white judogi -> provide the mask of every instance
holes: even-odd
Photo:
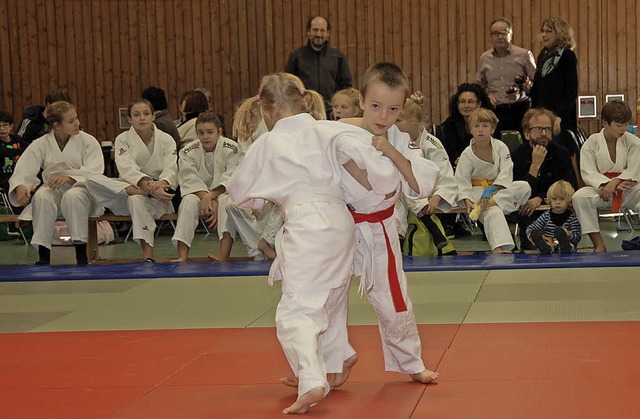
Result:
[[[181,124],[177,127],[180,138],[180,148],[193,141],[197,141],[196,122],[197,118],[195,117]]]
[[[435,188],[431,196],[438,194],[442,198],[438,206],[441,211],[446,213],[450,211],[453,206],[457,204],[457,184],[453,170],[446,151],[438,138],[430,134],[424,129],[416,142],[420,147],[423,157],[433,162],[438,166],[439,172]],[[428,203],[428,198],[420,199],[414,199],[405,197],[396,203],[396,214],[398,225],[398,232],[401,236],[405,235],[408,225],[407,221],[408,211],[418,214]]]
[[[195,193],[201,191],[208,191],[220,187],[225,187],[238,162],[238,147],[235,142],[220,135],[213,152],[208,152],[203,148],[199,140],[193,141],[184,146],[180,151],[178,164],[179,168],[178,179],[182,196],[182,201],[179,208],[178,219],[175,232],[172,238],[172,243],[176,246],[178,241],[182,241],[190,247],[200,218],[201,200]],[[231,231],[228,227],[227,205],[228,197],[225,192],[218,196],[218,233],[221,238],[224,231]],[[232,230],[232,237],[235,237],[236,230]],[[253,248],[257,247],[257,241]]]
[[[148,147],[137,133],[133,127],[117,136],[114,144],[116,165],[120,176],[117,180],[101,175],[87,179],[87,188],[100,204],[108,208],[116,215],[131,215],[133,230],[133,238],[137,243],[141,239],[153,247],[156,224],[155,220],[165,214],[175,212],[171,203],[163,203],[153,198],[140,195],[128,195],[125,190],[127,186],[132,185],[137,186],[139,181],[145,178],[150,178],[154,180],[165,180],[174,190],[177,186],[177,179],[176,144],[172,137],[158,129],[154,125],[154,134],[151,142]]]
[[[513,181],[513,164],[508,147],[501,141],[491,138],[493,164],[482,160],[475,155],[472,149],[475,140],[471,139],[471,144],[465,149],[461,155],[455,174],[458,185],[458,194],[459,206],[465,208],[464,200],[468,199],[475,203],[479,201],[485,187],[472,185],[473,180],[485,180],[490,184],[505,187],[492,195],[497,205],[488,208],[481,212],[479,221],[483,223],[488,242],[492,250],[500,247],[505,250],[512,250],[515,246],[505,215],[515,211],[528,200],[531,190],[527,182],[523,181]]]
[[[282,279],[282,297],[276,311],[276,322],[278,338],[293,371],[299,379],[298,394],[303,395],[313,388],[321,386],[328,392],[325,367],[320,355],[326,348],[320,338],[327,328],[344,327],[346,334],[346,319],[335,320],[334,315],[345,311],[340,308],[345,305],[355,245],[355,230],[353,220],[346,206],[340,185],[342,178],[341,165],[352,158],[360,167],[367,169],[369,181],[377,192],[377,185],[385,183],[388,176],[393,174],[393,165],[380,158],[379,154],[357,131],[336,122],[315,120],[308,113],[280,119],[270,132],[262,135],[249,149],[244,160],[238,167],[228,184],[228,192],[233,202],[243,207],[261,209],[268,199],[283,209],[284,226],[276,238],[277,257],[271,267],[270,281]]]
[[[605,201],[600,198],[599,193],[603,186],[612,179],[604,174],[612,172],[612,178],[637,181],[640,177],[640,139],[627,131],[616,143],[616,162],[612,161],[603,132],[603,131],[590,136],[581,148],[580,157],[580,167],[583,180],[586,185],[575,193],[572,200],[573,206],[581,226],[582,234],[600,232],[597,209],[611,208],[613,200]],[[640,211],[640,185],[636,184],[633,188],[622,193],[622,207],[635,211]]]
[[[259,211],[255,210],[248,214],[248,209],[244,208],[240,208],[230,204],[227,209],[229,216],[236,226],[241,236],[245,235],[247,238],[256,237],[252,234],[256,234],[258,241],[262,238],[270,245],[274,248],[276,235],[281,228],[284,222],[280,207],[269,202]],[[248,141],[244,141],[239,144],[240,153],[239,160],[242,161],[248,149],[253,142],[268,130],[263,120],[260,123]]]
[[[12,204],[17,206],[15,188],[20,185],[25,185],[30,191],[42,184],[37,174],[42,168],[44,185],[40,186],[33,196],[32,201],[20,214],[19,220],[33,220],[34,233],[30,243],[36,248],[41,245],[50,249],[54,233],[54,225],[59,213],[66,219],[73,242],[87,243],[88,234],[88,217],[101,215],[103,210],[88,192],[85,186],[85,181],[88,176],[99,174],[104,171],[104,161],[99,142],[92,136],[82,131],[78,134],[71,137],[62,151],[58,146],[53,131],[33,141],[17,162],[9,183],[9,198]],[[77,182],[72,185],[65,185],[57,190],[44,186],[53,175],[69,176]]]
[[[402,254],[394,217],[392,212],[396,201],[403,194],[413,199],[423,199],[432,195],[438,176],[438,167],[432,162],[422,157],[422,151],[419,146],[411,143],[408,134],[399,131],[396,126],[392,126],[387,133],[388,141],[410,161],[413,173],[419,184],[420,191],[413,191],[394,165],[394,176],[389,178],[391,189],[397,191],[393,197],[385,199],[385,195],[372,191],[367,191],[360,185],[354,182],[345,183],[345,196],[350,207],[358,214],[371,214],[383,210],[390,210],[390,216],[382,221],[384,228],[381,223],[367,222],[356,223],[356,253],[354,263],[354,273],[360,277],[361,289],[365,291],[377,314],[382,342],[386,370],[411,374],[422,372],[425,368],[421,355],[421,345],[411,301],[408,295],[406,277],[403,271]],[[388,250],[392,251],[397,274],[400,297],[406,307],[405,311],[397,311],[393,301],[388,271],[389,259]],[[390,246],[387,247],[384,230],[386,231]]]

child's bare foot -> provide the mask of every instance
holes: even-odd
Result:
[[[605,246],[595,246],[593,252],[598,253],[605,252],[607,251]]]
[[[173,259],[169,262],[187,262],[187,258],[175,258],[177,259]]]
[[[320,401],[324,398],[324,391],[323,387],[316,387],[301,396],[290,406],[283,410],[283,413],[288,414],[302,414],[307,412],[310,406]]]
[[[343,369],[341,373],[334,374],[333,378],[329,384],[331,388],[335,388],[339,387],[344,384],[347,380],[351,370],[353,366],[357,363],[358,359],[358,355],[354,354],[346,360],[344,361],[343,365]]]
[[[498,247],[492,250],[493,255],[494,254],[510,254],[513,252],[506,250],[501,249],[503,248]]]
[[[227,256],[226,258],[221,256],[212,254],[208,254],[207,257],[208,255],[209,260],[213,261],[222,262],[228,261],[230,260]]]
[[[437,379],[439,375],[437,372],[431,371],[427,369],[426,369],[422,371],[422,372],[414,374],[410,374],[411,377],[414,381],[426,384],[431,382]]]
[[[258,250],[260,250],[263,254],[264,255],[266,260],[270,261],[275,260],[275,259],[277,255],[275,251],[269,244],[266,240],[262,239],[261,238],[258,244]]]
[[[299,383],[298,377],[294,376],[285,376],[280,379],[281,383],[288,386],[297,388]]]

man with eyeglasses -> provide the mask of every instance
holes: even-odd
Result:
[[[531,101],[528,94],[536,69],[535,58],[531,51],[511,44],[513,29],[511,21],[505,17],[500,17],[491,21],[490,32],[493,48],[486,51],[480,57],[476,80],[486,89],[493,104],[499,121],[495,136],[499,138],[499,132],[507,130],[521,131],[521,122],[524,115],[531,105]]]
[[[521,144],[512,154],[513,168],[513,180],[524,180],[531,186],[531,194],[528,200],[520,209],[517,216],[521,249],[526,250],[537,249],[528,239],[526,235],[526,229],[542,212],[536,209],[546,203],[547,191],[552,184],[559,180],[565,180],[573,186],[574,190],[578,190],[578,185],[571,161],[569,150],[552,140],[557,117],[552,111],[542,108],[535,108],[527,111],[522,119],[522,127],[526,141]]]

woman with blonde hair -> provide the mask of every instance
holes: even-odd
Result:
[[[537,58],[537,67],[530,95],[532,102],[532,108],[545,108],[550,110],[561,119],[560,125],[561,131],[556,140],[570,151],[573,157],[577,151],[568,130],[577,131],[577,102],[578,88],[577,57],[573,50],[576,46],[573,30],[567,22],[558,17],[550,17],[543,21],[540,31],[540,37],[543,48]]]
[[[45,113],[51,131],[29,145],[18,161],[10,181],[9,196],[11,203],[16,206],[27,206],[20,216],[21,220],[33,220],[34,233],[31,243],[38,251],[39,256],[38,265],[49,265],[55,222],[59,213],[66,219],[75,248],[77,265],[87,265],[86,243],[88,238],[88,217],[100,215],[103,210],[86,189],[85,182],[89,176],[102,174],[105,166],[100,146],[96,138],[80,130],[80,123],[75,106],[65,101],[57,101],[47,106]],[[37,176],[42,169],[42,180]]]

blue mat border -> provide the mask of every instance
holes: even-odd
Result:
[[[267,276],[272,263],[263,261],[235,261],[228,262],[160,263],[152,264],[139,262],[107,265],[94,265],[86,266],[64,265],[39,266],[27,265],[3,265],[0,269],[0,282],[122,279],[140,279],[186,277],[222,277],[245,276]],[[501,255],[484,254],[474,255],[434,257],[404,257],[404,272],[464,271],[479,270],[503,270],[547,268],[631,267],[640,266],[640,251],[619,251],[603,253],[580,253],[565,255],[556,254],[552,255],[513,254]]]

